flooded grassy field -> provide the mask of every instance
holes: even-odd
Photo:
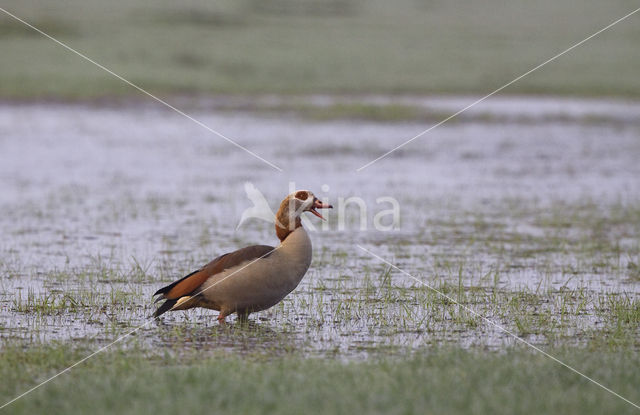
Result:
[[[509,97],[493,99],[418,139],[388,157],[357,172],[360,167],[433,125],[433,120],[474,100],[466,97],[335,98],[316,96],[307,98],[266,97],[233,101],[210,99],[187,102],[189,114],[282,169],[278,171],[177,114],[132,101],[108,104],[0,104],[0,333],[5,361],[0,369],[13,381],[0,391],[5,401],[69,364],[133,331],[78,375],[80,380],[107,368],[111,380],[130,370],[161,378],[159,366],[188,371],[225,355],[225,378],[250,369],[237,359],[246,359],[277,380],[284,366],[293,373],[316,370],[319,384],[346,370],[351,379],[388,373],[388,358],[400,363],[398,371],[424,380],[436,372],[455,384],[440,360],[461,370],[470,365],[486,375],[494,364],[511,373],[535,371],[539,393],[548,393],[545,372],[557,381],[565,368],[542,360],[499,326],[544,350],[557,351],[578,367],[595,358],[588,368],[597,372],[599,359],[610,359],[611,373],[599,375],[636,403],[640,341],[640,102]],[[251,316],[251,324],[219,326],[212,311],[170,312],[157,321],[151,320],[152,292],[221,254],[252,243],[277,244],[271,224],[253,219],[236,228],[245,209],[253,206],[245,192],[245,182],[252,183],[275,209],[294,181],[296,188],[308,188],[335,206],[322,226],[312,217],[313,262],[301,285],[277,307]],[[587,409],[627,411],[634,408],[590,384],[573,379],[575,392],[564,391]],[[26,412],[42,407],[53,394],[66,403],[53,403],[61,414],[70,408],[62,397],[72,377],[16,406]],[[391,206],[379,197],[397,200],[401,219],[392,230],[376,229],[376,217]],[[412,374],[411,367],[429,361],[434,373]],[[472,404],[466,401],[440,407],[449,412],[463,411]],[[599,400],[595,407],[583,394],[592,392]],[[476,381],[467,378],[460,384],[472,390]],[[532,400],[525,408],[545,411]],[[348,412],[349,405],[341,400],[337,410]],[[513,412],[522,402],[500,408]],[[385,405],[371,407],[371,412],[384,411]],[[483,411],[502,412],[489,404]],[[373,252],[401,270],[378,260]],[[358,196],[364,205],[347,201]]]

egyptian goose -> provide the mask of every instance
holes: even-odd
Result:
[[[156,301],[167,299],[154,313],[155,318],[168,311],[184,310],[196,307],[208,308],[219,311],[218,321],[224,323],[226,317],[236,312],[240,320],[245,321],[250,313],[267,309],[278,303],[287,295],[296,288],[310,266],[312,255],[311,241],[301,222],[301,213],[310,212],[319,218],[324,219],[316,209],[333,207],[322,202],[310,191],[300,190],[289,195],[283,200],[277,213],[275,230],[280,242],[278,247],[263,245],[253,245],[222,255],[198,270],[169,285],[158,290],[154,295],[161,295]]]

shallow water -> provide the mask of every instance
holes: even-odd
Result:
[[[0,104],[0,267],[0,335],[6,339],[90,339],[104,343],[145,322],[153,309],[149,297],[154,290],[222,253],[253,243],[277,244],[270,224],[252,219],[236,230],[242,211],[251,205],[244,192],[244,182],[254,183],[275,209],[293,182],[338,206],[340,199],[356,196],[367,202],[366,229],[360,229],[360,211],[352,204],[344,213],[345,230],[338,229],[338,208],[327,214],[326,228],[313,231],[314,262],[302,285],[279,306],[254,316],[255,330],[218,329],[214,312],[200,311],[170,314],[164,324],[150,323],[141,330],[143,342],[162,347],[269,348],[359,356],[378,349],[418,348],[445,341],[494,348],[514,340],[482,321],[468,324],[446,315],[434,318],[434,312],[449,313],[426,288],[397,271],[384,280],[385,266],[355,245],[362,245],[433,286],[452,285],[466,291],[499,289],[505,296],[523,290],[547,293],[546,302],[562,289],[583,290],[593,299],[610,294],[639,295],[640,283],[635,270],[640,255],[637,216],[640,191],[640,102],[506,98],[490,100],[473,109],[477,114],[491,115],[445,124],[358,173],[356,169],[431,126],[424,122],[307,121],[290,116],[232,111],[218,113],[195,109],[189,114],[285,170],[281,173],[181,116],[150,105]],[[400,227],[384,232],[374,230],[374,215],[390,206],[376,201],[377,197],[394,197],[400,205]],[[395,101],[441,111],[455,111],[474,100],[463,98],[402,98]],[[596,326],[599,317],[576,315],[565,330],[582,333]],[[26,307],[51,295],[51,301],[63,301],[66,292],[71,305],[63,304],[41,313]],[[514,325],[507,314],[491,314],[491,305],[471,306],[507,327]],[[550,339],[533,333],[531,340],[545,344]],[[390,98],[371,97],[372,103],[386,103]],[[592,301],[585,311],[588,316],[596,306]],[[329,98],[315,97],[320,106]]]

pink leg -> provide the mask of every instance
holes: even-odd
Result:
[[[226,324],[226,323],[225,319],[228,314],[224,312],[221,311],[218,316],[217,319],[220,325],[221,324]]]

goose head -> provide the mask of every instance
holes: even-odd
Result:
[[[276,233],[282,242],[290,232],[301,226],[301,215],[305,212],[309,212],[318,217],[324,220],[323,216],[316,209],[321,209],[332,208],[332,205],[320,201],[311,191],[305,190],[299,190],[290,194],[281,202],[280,207],[276,215]]]

